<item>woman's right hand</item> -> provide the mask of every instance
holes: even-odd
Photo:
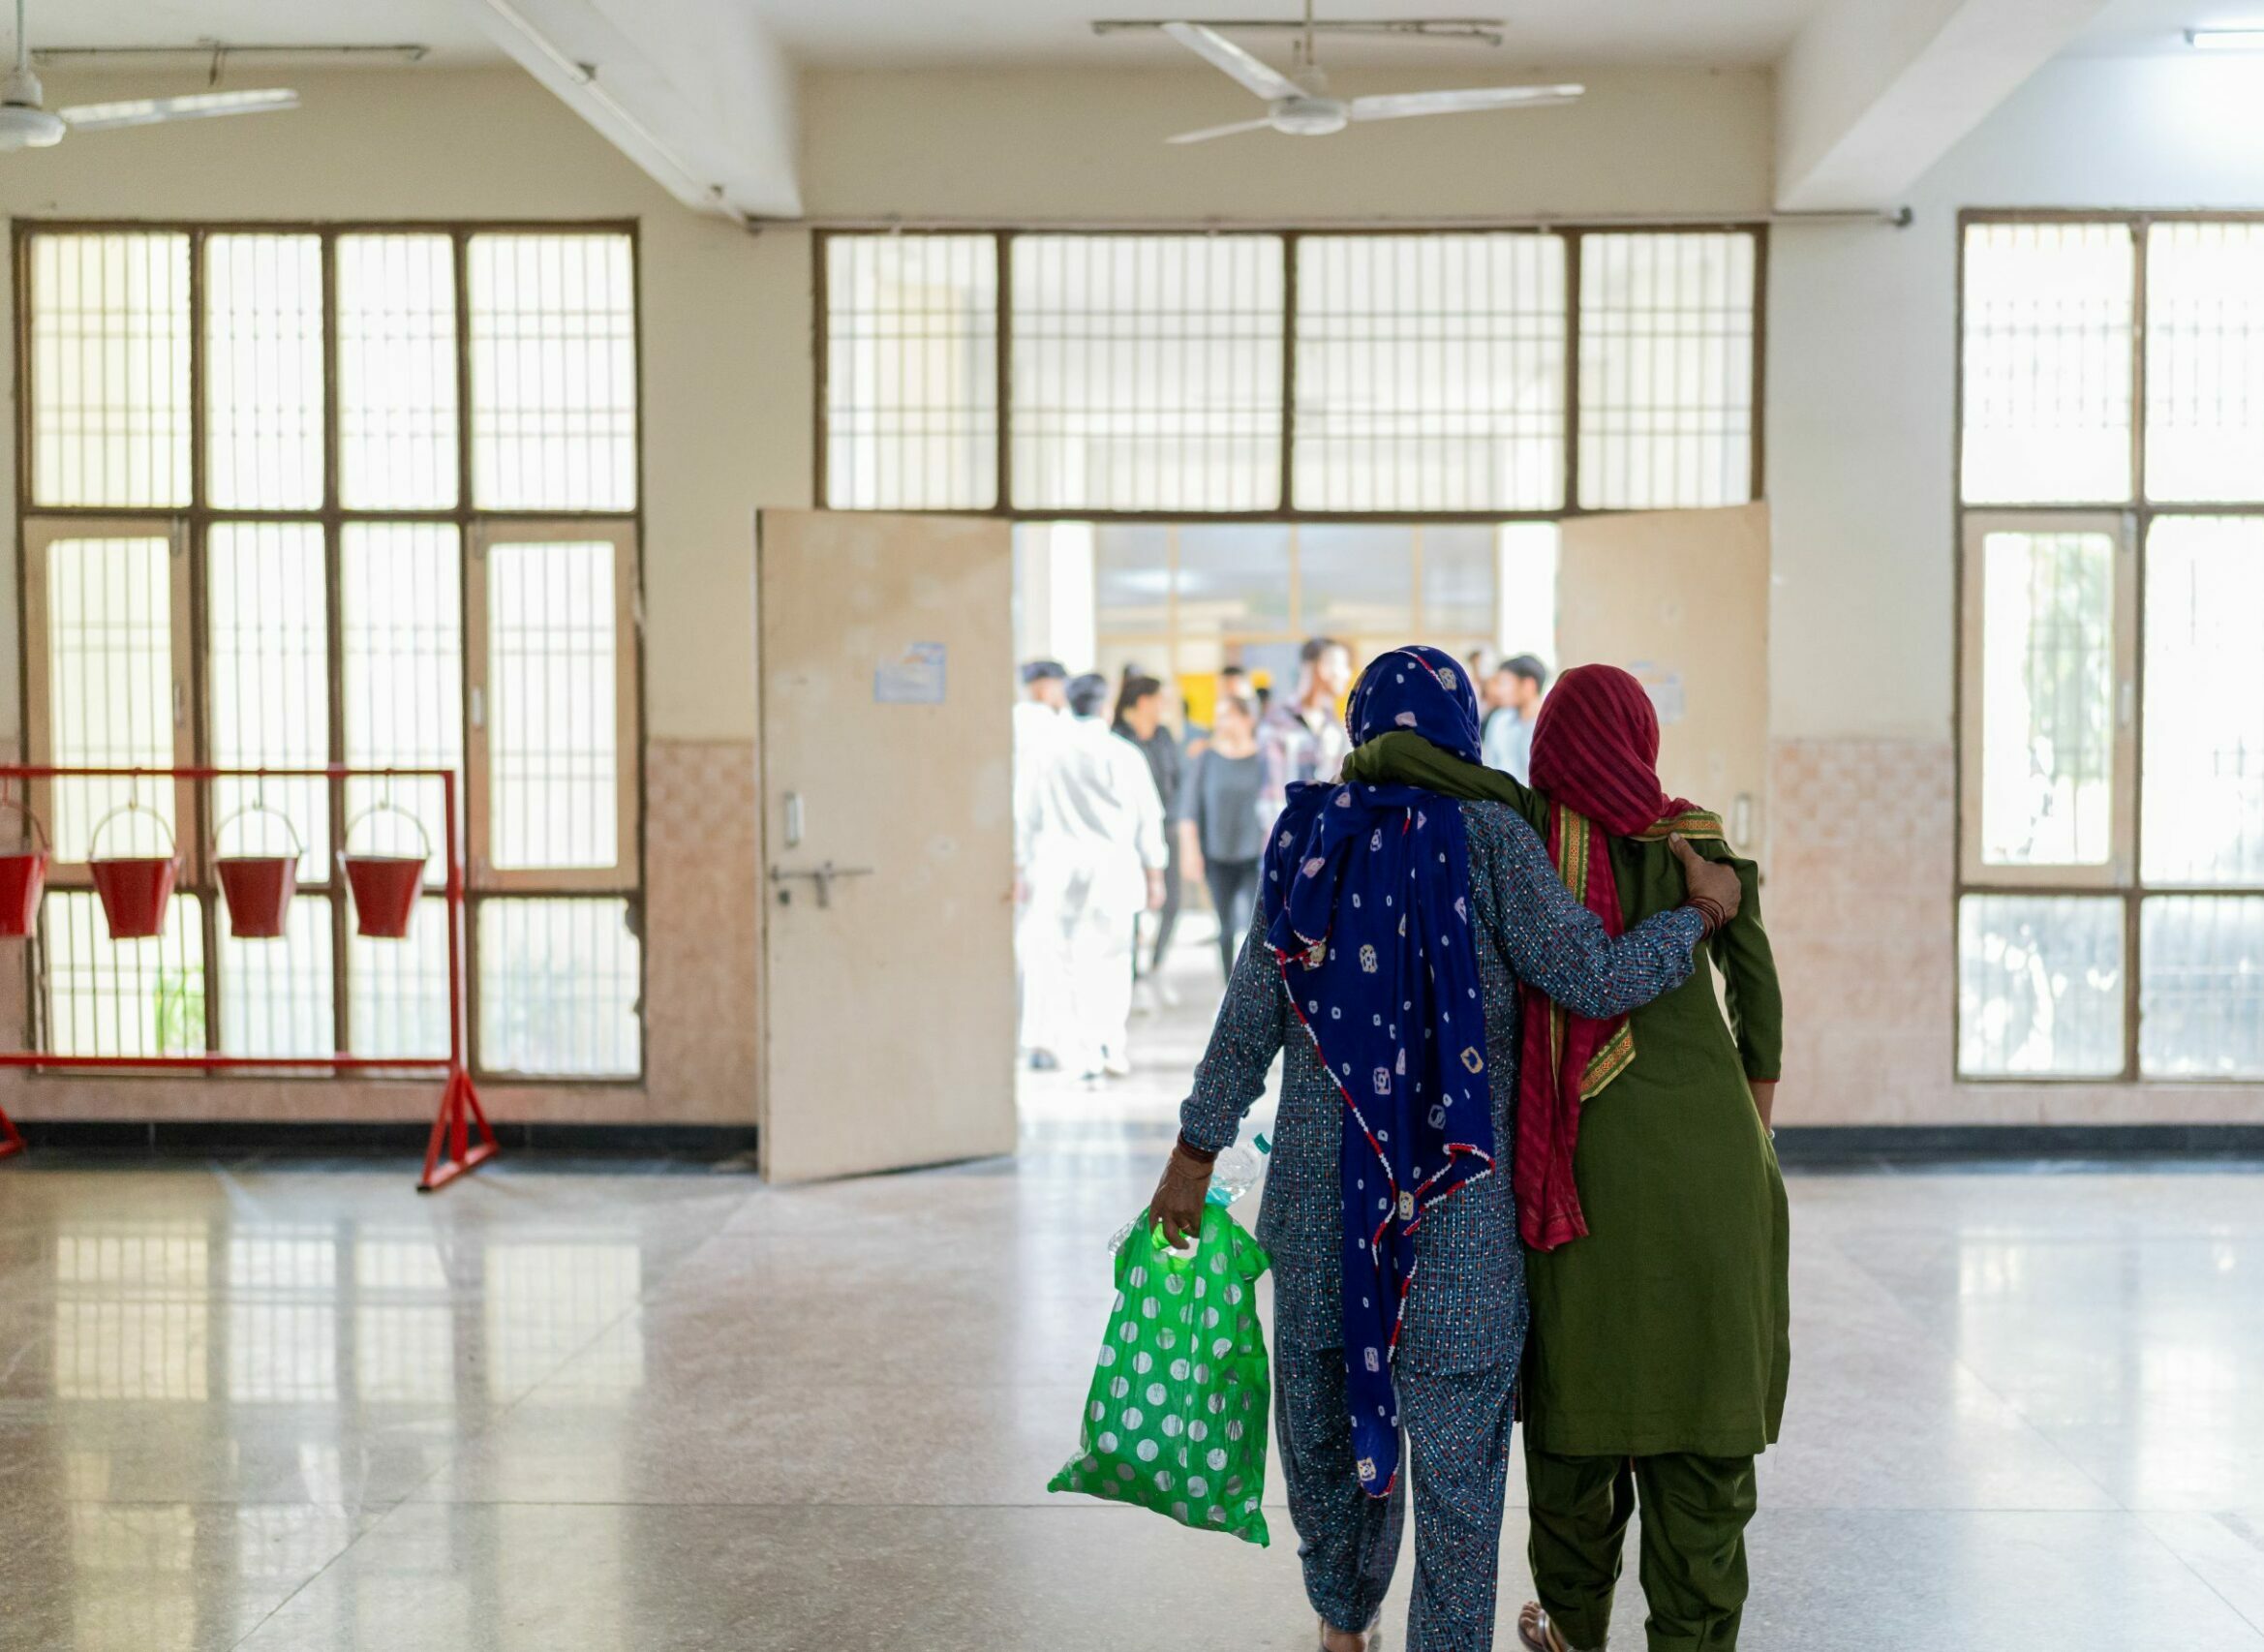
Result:
[[[1148,1211],[1150,1227],[1161,1226],[1167,1243],[1175,1247],[1199,1236],[1213,1166],[1191,1156],[1176,1145],[1153,1195]]]
[[[1742,902],[1742,885],[1736,871],[1730,866],[1706,860],[1678,833],[1668,838],[1669,848],[1681,864],[1691,903],[1717,908],[1720,914],[1719,928],[1736,915]]]

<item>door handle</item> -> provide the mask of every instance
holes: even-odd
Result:
[[[817,905],[821,908],[829,907],[831,888],[835,880],[872,875],[874,869],[868,867],[839,867],[829,859],[812,869],[789,869],[775,865],[768,871],[769,879],[777,888],[780,904],[789,904],[791,900],[790,883],[795,880],[809,880],[814,887]]]

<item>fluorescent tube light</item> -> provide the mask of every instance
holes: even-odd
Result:
[[[2241,51],[2264,50],[2264,26],[2190,28],[2185,31],[2185,40],[2192,49],[2208,51]]]

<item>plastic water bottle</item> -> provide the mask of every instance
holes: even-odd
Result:
[[[1208,1203],[1223,1208],[1232,1206],[1254,1186],[1263,1173],[1270,1145],[1262,1133],[1255,1137],[1254,1147],[1237,1143],[1223,1149],[1214,1161],[1212,1178],[1207,1196]]]
[[[1212,1178],[1206,1197],[1208,1204],[1222,1208],[1230,1207],[1250,1191],[1264,1173],[1272,1145],[1263,1132],[1256,1134],[1251,1145],[1237,1143],[1222,1150],[1214,1161]],[[1145,1208],[1117,1230],[1109,1242],[1108,1251],[1113,1258],[1135,1231],[1147,1225]],[[1159,1251],[1171,1248],[1164,1243],[1160,1228],[1152,1236]],[[1185,1253],[1192,1254],[1191,1242]]]

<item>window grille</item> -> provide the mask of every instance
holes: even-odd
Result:
[[[1759,478],[1759,346],[1763,230],[1752,228],[1638,231],[1568,229],[1319,233],[821,231],[819,237],[818,495],[833,508],[969,509],[1030,517],[1549,517],[1576,510],[1733,505],[1752,499]]]
[[[22,530],[30,755],[53,764],[461,766],[468,814],[495,831],[460,842],[471,872],[474,1065],[566,1077],[636,1077],[641,954],[617,945],[581,1012],[609,1031],[600,1053],[569,1016],[520,1013],[511,994],[547,992],[544,959],[482,960],[483,934],[533,947],[586,944],[570,924],[502,929],[475,916],[489,897],[543,898],[604,889],[626,935],[638,905],[635,634],[638,395],[633,235],[620,229],[60,227],[17,228],[26,348],[19,364],[29,482]],[[34,789],[58,840],[37,1008],[51,1048],[76,1053],[445,1054],[447,1045],[442,797],[437,781],[222,781],[211,790],[100,780]],[[151,942],[111,942],[83,867],[94,824],[130,798],[143,807],[105,832],[105,851],[157,852],[169,828],[185,864],[168,933]],[[302,845],[299,897],[281,939],[236,940],[213,888],[208,837],[225,820],[229,852],[278,851],[291,835],[269,811],[285,815]],[[354,929],[334,856],[352,847],[431,854],[426,900],[405,943],[365,941]],[[489,1026],[511,1028],[506,1065],[479,1044]]]
[[[2264,223],[2247,215],[1970,214],[1964,229],[1960,437],[1965,602],[1961,658],[1958,1072],[1969,1078],[2264,1079],[2264,308],[2253,294],[2264,264]]]

